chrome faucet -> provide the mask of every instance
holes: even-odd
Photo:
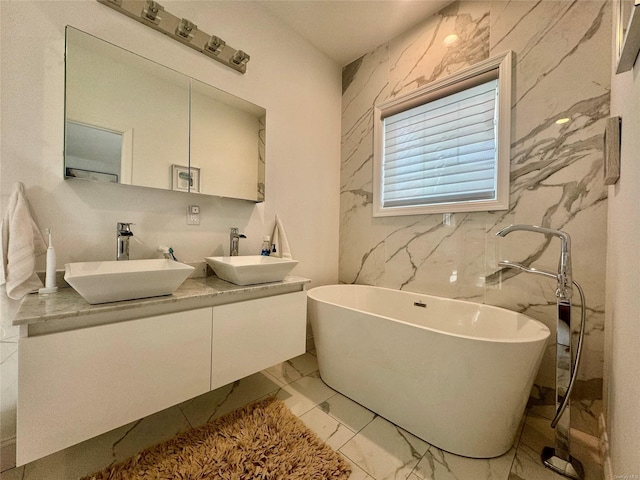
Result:
[[[230,256],[238,256],[239,250],[239,238],[246,238],[246,235],[240,234],[237,227],[230,227]]]
[[[571,241],[569,235],[562,231],[533,225],[515,224],[502,229],[496,235],[503,237],[514,231],[528,231],[555,236],[561,239],[561,252],[557,274],[546,272],[507,261],[499,262],[499,265],[524,271],[531,273],[536,273],[557,278],[557,286],[556,295],[560,301],[570,301],[572,295],[573,289],[571,258]]]
[[[129,260],[129,244],[130,238],[134,235],[130,228],[130,226],[134,224],[130,223],[118,222],[117,225],[117,245],[116,260]]]

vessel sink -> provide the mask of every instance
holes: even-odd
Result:
[[[84,262],[65,264],[65,273],[64,278],[89,304],[95,304],[150,297],[172,294],[193,271],[194,267],[171,260],[163,259],[147,259],[143,260]]]
[[[251,256],[236,256],[206,257],[205,259],[216,275],[223,280],[239,285],[247,285],[280,281],[297,265],[298,261],[268,256],[255,255]]]

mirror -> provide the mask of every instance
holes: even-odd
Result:
[[[617,0],[614,4],[614,11],[616,15],[615,30],[616,66],[616,74],[622,73],[632,69],[637,59],[640,48],[640,0]]]
[[[205,194],[257,201],[264,201],[265,109],[68,26],[67,30],[66,61],[65,177]]]

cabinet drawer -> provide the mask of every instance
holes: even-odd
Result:
[[[196,310],[40,336],[21,338],[18,351],[19,357],[17,446],[17,464],[21,465],[133,421],[208,391],[210,387],[212,308]]]
[[[304,353],[306,345],[306,291],[297,292],[238,303],[213,307],[212,374],[211,385],[214,389],[257,372],[261,370]]]

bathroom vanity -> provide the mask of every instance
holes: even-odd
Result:
[[[17,423],[17,464],[22,465],[214,389],[305,352],[306,322],[306,278],[288,276],[281,282],[240,287],[211,277],[188,279],[173,295],[97,305],[90,305],[71,288],[64,288],[52,295],[33,294],[26,297],[13,323],[20,326]]]

